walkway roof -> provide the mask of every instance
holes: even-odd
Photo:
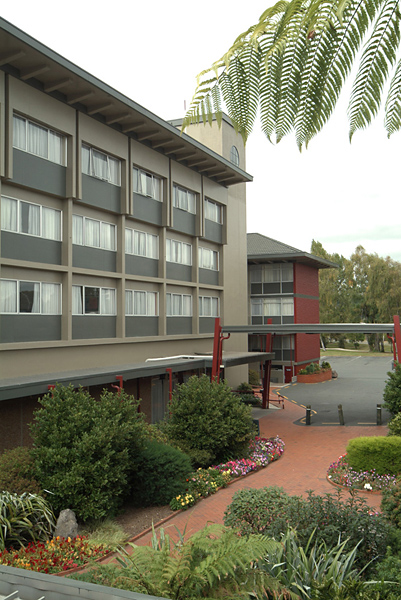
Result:
[[[227,333],[272,334],[287,335],[301,333],[311,334],[330,333],[336,334],[339,333],[361,333],[365,334],[378,333],[394,333],[394,323],[387,323],[383,324],[371,323],[315,323],[311,324],[290,324],[250,325],[228,326],[222,326],[222,332]]]

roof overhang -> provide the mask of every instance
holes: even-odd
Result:
[[[39,42],[4,19],[0,18],[0,68],[4,71],[64,103],[90,116],[135,140],[175,160],[226,187],[239,183],[252,182],[252,176],[186,134],[182,134],[173,126]]]
[[[29,396],[35,396],[47,393],[49,385],[61,384],[67,386],[71,384],[76,388],[80,386],[87,387],[116,383],[116,375],[121,375],[124,382],[145,377],[158,377],[166,374],[166,369],[171,368],[173,373],[177,373],[190,370],[203,370],[207,368],[211,368],[213,359],[212,355],[193,356],[153,359],[140,363],[125,365],[113,365],[107,368],[99,367],[88,369],[36,375],[25,376],[17,378],[0,380],[0,401]],[[227,368],[250,363],[274,359],[274,353],[260,352],[223,352],[222,367]]]
[[[265,254],[247,254],[248,264],[283,263],[300,263],[320,269],[333,268],[338,268],[339,265],[326,259],[304,252],[298,253],[285,253],[281,254],[277,253]]]
[[[301,333],[309,334],[332,333],[361,333],[365,334],[378,333],[394,333],[394,323],[377,324],[366,323],[330,323],[315,323],[313,324],[286,324],[227,326],[222,326],[222,332],[227,333],[270,334],[287,335]]]

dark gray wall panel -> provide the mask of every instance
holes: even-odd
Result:
[[[289,350],[283,350],[283,360],[286,361],[294,361],[294,350],[287,349]]]
[[[173,208],[173,229],[182,232],[192,235],[196,235],[196,215],[180,209]]]
[[[167,335],[192,334],[192,317],[167,317]]]
[[[157,200],[134,193],[133,196],[133,216],[137,219],[150,223],[158,225],[162,225],[162,210],[163,204]]]
[[[205,232],[204,237],[209,240],[222,244],[223,242],[223,225],[214,222],[209,220],[205,219]]]
[[[25,260],[51,264],[61,265],[61,242],[39,238],[22,234],[11,233],[6,231],[2,231],[1,236],[1,255],[5,258],[11,258],[19,260]]]
[[[42,315],[28,314],[18,315],[0,315],[0,338],[2,343],[25,342],[38,341],[61,340],[61,315]]]
[[[282,292],[285,293],[293,293],[293,282],[283,282],[282,285]]]
[[[158,317],[132,316],[126,316],[126,337],[156,336],[158,335]]]
[[[39,190],[59,196],[66,197],[66,167],[59,165],[47,160],[17,149],[13,149],[13,177],[12,181],[20,184],[24,186]]]
[[[199,282],[205,284],[214,285],[218,285],[219,283],[219,272],[217,271],[212,270],[208,269],[199,269]]]
[[[90,269],[95,269],[114,272],[116,271],[116,252],[109,251],[100,249],[81,246],[77,245],[73,245],[73,266],[76,267]]]
[[[199,320],[199,332],[202,333],[212,333],[214,332],[215,322],[215,318],[211,317],[201,317]]]
[[[280,289],[280,283],[278,282],[276,283],[264,283],[263,286],[263,294],[279,294],[281,290]]]
[[[148,276],[153,277],[158,277],[158,260],[144,257],[130,255],[126,254],[125,257],[125,269],[126,273],[134,275]]]
[[[117,213],[121,213],[121,187],[109,183],[93,177],[83,174],[82,175],[82,201],[87,204]]]
[[[192,267],[190,266],[167,262],[166,265],[166,275],[167,279],[171,279],[183,281],[188,281],[188,282],[192,281]]]
[[[251,295],[257,295],[262,294],[263,290],[262,285],[262,283],[251,283]]]
[[[271,317],[263,317],[264,323],[264,324],[268,324],[268,319],[271,318],[272,320],[272,324],[281,324],[281,317],[279,316],[275,316]]]
[[[75,315],[72,319],[72,339],[86,339],[109,338],[116,337],[116,316],[103,316],[97,315],[91,316],[81,315]]]
[[[261,316],[252,316],[251,322],[252,320],[252,325],[259,325],[263,324],[263,317]]]
[[[282,317],[283,321],[282,320],[283,324],[293,324],[294,322],[294,316],[284,316]]]

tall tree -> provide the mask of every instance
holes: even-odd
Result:
[[[246,139],[251,131],[259,109],[263,130],[269,139],[277,142],[294,130],[298,146],[301,150],[322,128],[333,112],[344,84],[354,64],[357,68],[348,109],[350,139],[358,129],[365,128],[377,114],[381,104],[384,85],[390,78],[390,84],[385,100],[385,125],[388,136],[401,128],[401,60],[396,61],[400,43],[400,13],[399,0],[280,0],[262,14],[258,22],[239,36],[225,54],[209,68],[198,75],[198,84],[183,126],[202,120],[211,122],[213,112],[220,121],[222,101],[238,132]]]

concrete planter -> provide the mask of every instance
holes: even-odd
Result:
[[[297,374],[297,383],[317,383],[333,379],[332,378],[332,372],[331,368],[317,373],[309,374]]]

